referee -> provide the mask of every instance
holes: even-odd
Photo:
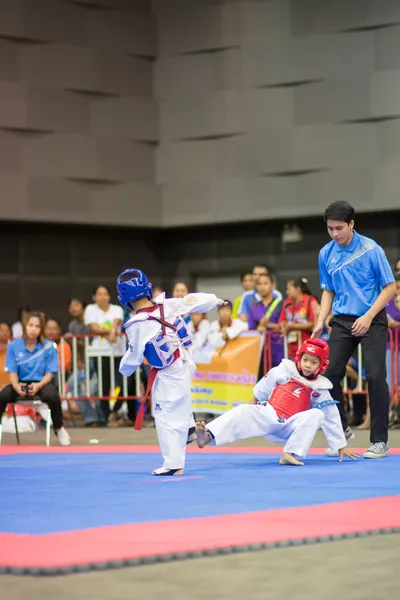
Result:
[[[394,277],[383,249],[371,239],[358,234],[354,229],[355,209],[345,201],[336,201],[329,205],[324,214],[327,229],[332,241],[322,248],[319,255],[319,268],[322,293],[320,313],[312,336],[319,337],[322,331],[324,323],[330,313],[333,315],[329,323],[332,329],[329,342],[330,352],[330,363],[325,375],[333,384],[332,397],[340,402],[338,406],[346,438],[348,442],[355,436],[349,427],[345,411],[341,382],[345,375],[346,365],[357,346],[361,342],[369,392],[371,420],[370,446],[364,455],[365,458],[384,458],[388,453],[388,420],[390,400],[386,377],[385,355],[388,332],[388,323],[385,307],[395,293]]]

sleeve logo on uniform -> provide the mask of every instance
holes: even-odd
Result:
[[[190,303],[195,303],[196,301],[196,297],[192,295],[190,295],[185,297],[185,302]]]

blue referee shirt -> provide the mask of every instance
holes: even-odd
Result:
[[[5,366],[4,371],[17,373],[20,382],[36,382],[41,381],[46,373],[55,373],[59,371],[58,353],[56,344],[48,340],[44,340],[44,343],[38,342],[33,350],[29,351],[26,346],[24,339],[18,339],[9,343],[7,349]]]
[[[395,281],[390,265],[382,248],[371,239],[354,232],[353,239],[347,247],[343,248],[333,240],[321,249],[319,256],[319,266],[321,289],[335,292],[332,310],[334,315],[346,315],[359,317],[365,314],[375,302],[383,288]]]

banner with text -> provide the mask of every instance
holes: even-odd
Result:
[[[250,401],[253,396],[253,388],[257,381],[261,351],[262,337],[256,332],[252,331],[243,333],[234,340],[229,340],[226,345],[216,351],[205,350],[196,352],[195,357],[197,368],[192,384],[192,407],[194,412],[216,414],[221,414],[240,404]]]

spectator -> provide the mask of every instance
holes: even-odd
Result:
[[[11,337],[11,328],[6,322],[1,322],[0,325],[0,389],[9,383],[9,378],[7,374],[4,370],[6,357],[7,348],[9,341]],[[1,413],[0,415],[0,421],[1,419]]]
[[[280,330],[282,335],[287,335],[289,355],[289,358],[293,360],[301,343],[310,337],[318,317],[319,307],[317,300],[313,297],[311,289],[306,278],[301,278],[296,280],[289,280],[287,283],[287,298],[283,305],[279,320],[281,328]]]
[[[15,340],[9,343],[7,350],[5,370],[9,373],[11,384],[6,386],[0,393],[0,416],[4,411],[7,404],[16,402],[19,397],[28,399],[37,396],[49,406],[55,431],[61,445],[66,446],[70,445],[70,438],[63,425],[63,420],[60,396],[53,382],[54,374],[59,371],[58,357],[55,345],[44,337],[45,318],[42,313],[33,312],[28,314],[24,324],[23,338]]]
[[[395,275],[400,275],[400,258],[398,258],[395,263],[394,269]]]
[[[205,315],[201,313],[194,312],[190,314],[190,320],[187,328],[191,336],[193,345],[193,350],[199,350],[203,348],[207,343],[210,329],[210,323]]]
[[[262,334],[268,331],[270,334],[267,342],[271,344],[271,361],[270,368],[280,364],[284,356],[284,348],[283,341],[279,333],[280,327],[279,322],[282,306],[282,300],[273,296],[273,281],[270,275],[263,274],[258,277],[258,282],[256,288],[258,296],[260,300],[252,304],[248,318],[248,325],[249,329],[256,329]]]
[[[105,427],[107,424],[102,410],[100,401],[96,400],[92,401],[88,399],[90,397],[86,388],[86,375],[84,361],[80,358],[78,361],[78,371],[71,374],[67,381],[68,391],[67,398],[74,398],[76,405],[84,417],[85,427]],[[97,376],[94,372],[90,380],[90,395],[96,396],[98,392],[97,381]],[[79,398],[88,398],[85,400],[79,400]]]
[[[84,314],[86,306],[86,303],[80,299],[76,298],[72,298],[69,302],[69,312],[72,319],[68,326],[68,333],[64,334],[66,338],[74,336],[86,335],[90,333],[90,328],[85,324],[84,319]],[[81,346],[85,342],[78,340]]]
[[[346,367],[346,374],[348,389],[351,391],[352,405],[351,426],[355,426],[359,429],[370,429],[370,416],[369,401],[367,395],[363,394],[362,392],[367,390],[367,384],[366,380],[365,369],[362,367],[361,375],[361,379],[359,382],[359,367],[358,358],[354,354],[350,359]]]
[[[236,298],[233,305],[232,318],[238,318],[240,305],[242,301],[243,295],[247,292],[254,290],[255,286],[254,280],[254,276],[252,272],[246,272],[241,275],[241,283],[244,293]]]
[[[62,331],[60,323],[56,320],[50,318],[46,320],[44,334],[46,338],[56,343],[58,352],[60,369],[62,371],[63,369],[66,374],[71,370],[72,358],[71,348],[67,342],[62,338]]]
[[[231,302],[229,300],[225,300],[225,304],[218,308],[218,319],[214,321],[210,324],[210,329],[208,339],[209,344],[216,349],[223,347],[227,342],[227,341],[235,338],[243,331],[247,330],[247,323],[244,323],[241,319],[232,319],[232,311],[233,307]]]
[[[253,273],[255,289],[244,293],[242,297],[242,301],[238,310],[238,314],[240,319],[247,322],[252,305],[261,299],[257,291],[257,286],[260,275],[269,275],[273,283],[272,288],[273,289],[272,293],[275,298],[282,299],[282,294],[275,289],[276,283],[273,269],[265,265],[256,265],[253,269]]]
[[[13,339],[19,339],[23,337],[23,327],[26,321],[27,317],[31,310],[29,307],[24,307],[19,309],[18,314],[18,320],[12,326],[12,335]]]
[[[396,291],[395,296],[391,299],[386,307],[389,328],[392,330],[393,341],[392,346],[394,355],[392,360],[391,353],[391,345],[389,339],[387,343],[386,356],[386,367],[387,381],[390,391],[394,386],[394,391],[393,400],[394,400],[392,412],[390,419],[391,426],[397,425],[400,421],[399,396],[399,389],[400,381],[397,381],[397,373],[400,378],[400,330],[396,333],[396,329],[400,328],[400,272],[396,277]],[[397,358],[396,355],[396,341],[397,343]]]
[[[97,336],[91,341],[90,349],[92,356],[100,356],[102,383],[102,389],[98,392],[104,396],[109,396],[114,390],[111,391],[111,375],[110,360],[114,361],[115,384],[120,388],[122,383],[119,371],[119,362],[125,351],[125,343],[122,337],[118,337],[121,331],[121,325],[124,317],[122,307],[110,303],[111,295],[109,290],[105,285],[100,285],[95,288],[93,297],[94,303],[87,306],[85,310],[84,319],[85,324],[90,328],[91,333]],[[109,399],[102,401],[102,409],[106,420],[114,423],[118,421],[114,405],[113,413],[111,414]]]
[[[176,282],[174,285],[172,295],[173,298],[183,298],[187,295],[189,294],[189,290],[188,285],[184,282]],[[187,325],[188,324],[190,320],[190,314],[188,313],[184,315],[182,315],[182,317]]]
[[[153,288],[153,298],[156,298],[163,293],[164,293],[164,291],[161,287],[157,286]]]

